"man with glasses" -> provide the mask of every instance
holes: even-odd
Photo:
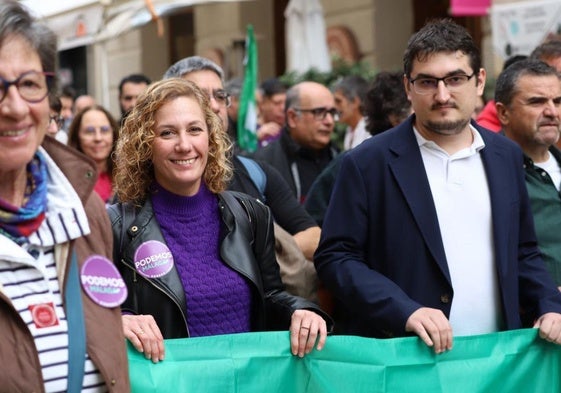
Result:
[[[287,91],[285,113],[286,111],[286,126],[281,132],[281,137],[263,148],[257,150],[254,157],[269,163],[279,171],[290,186],[297,199],[303,203],[311,185],[316,178],[336,155],[338,151],[332,146],[331,137],[335,123],[338,119],[339,114],[335,106],[334,98],[329,89],[319,83],[306,81],[295,85]]]
[[[511,140],[480,127],[470,120],[479,95],[483,93],[486,75],[481,63],[479,51],[465,29],[450,20],[439,20],[428,24],[411,37],[404,55],[404,87],[415,112],[405,122],[362,143],[344,157],[322,229],[322,238],[314,261],[320,278],[341,304],[345,315],[336,324],[344,333],[383,338],[416,334],[438,354],[453,348],[453,336],[482,334],[524,327],[528,321],[539,329],[540,337],[561,344],[561,294],[547,271],[536,242],[529,200],[524,180],[522,151]]]

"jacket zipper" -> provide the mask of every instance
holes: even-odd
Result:
[[[168,294],[168,292],[167,292],[158,286],[150,280],[145,280],[152,286],[162,293],[172,301],[177,307],[179,309],[185,324],[185,326],[187,330],[187,337],[190,337],[189,327],[188,326],[185,313],[175,299]],[[138,282],[137,277],[137,272],[123,260],[122,259],[122,263],[126,266],[133,271],[133,282]]]

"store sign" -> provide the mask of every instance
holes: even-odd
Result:
[[[557,0],[548,0],[546,1],[531,1],[494,5],[491,9],[491,21],[493,40],[493,46],[496,53],[504,59],[517,55],[529,55],[535,47],[544,41],[552,38],[561,39],[561,2]]]

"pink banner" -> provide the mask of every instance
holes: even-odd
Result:
[[[452,16],[480,16],[488,14],[488,10],[490,6],[491,0],[450,0],[450,11]]]

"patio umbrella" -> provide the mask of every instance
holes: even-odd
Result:
[[[319,0],[291,0],[285,10],[285,19],[287,66],[287,71],[295,71],[302,74],[312,68],[328,73],[331,69],[331,65],[329,53],[327,45],[325,24],[323,14],[323,10]]]

